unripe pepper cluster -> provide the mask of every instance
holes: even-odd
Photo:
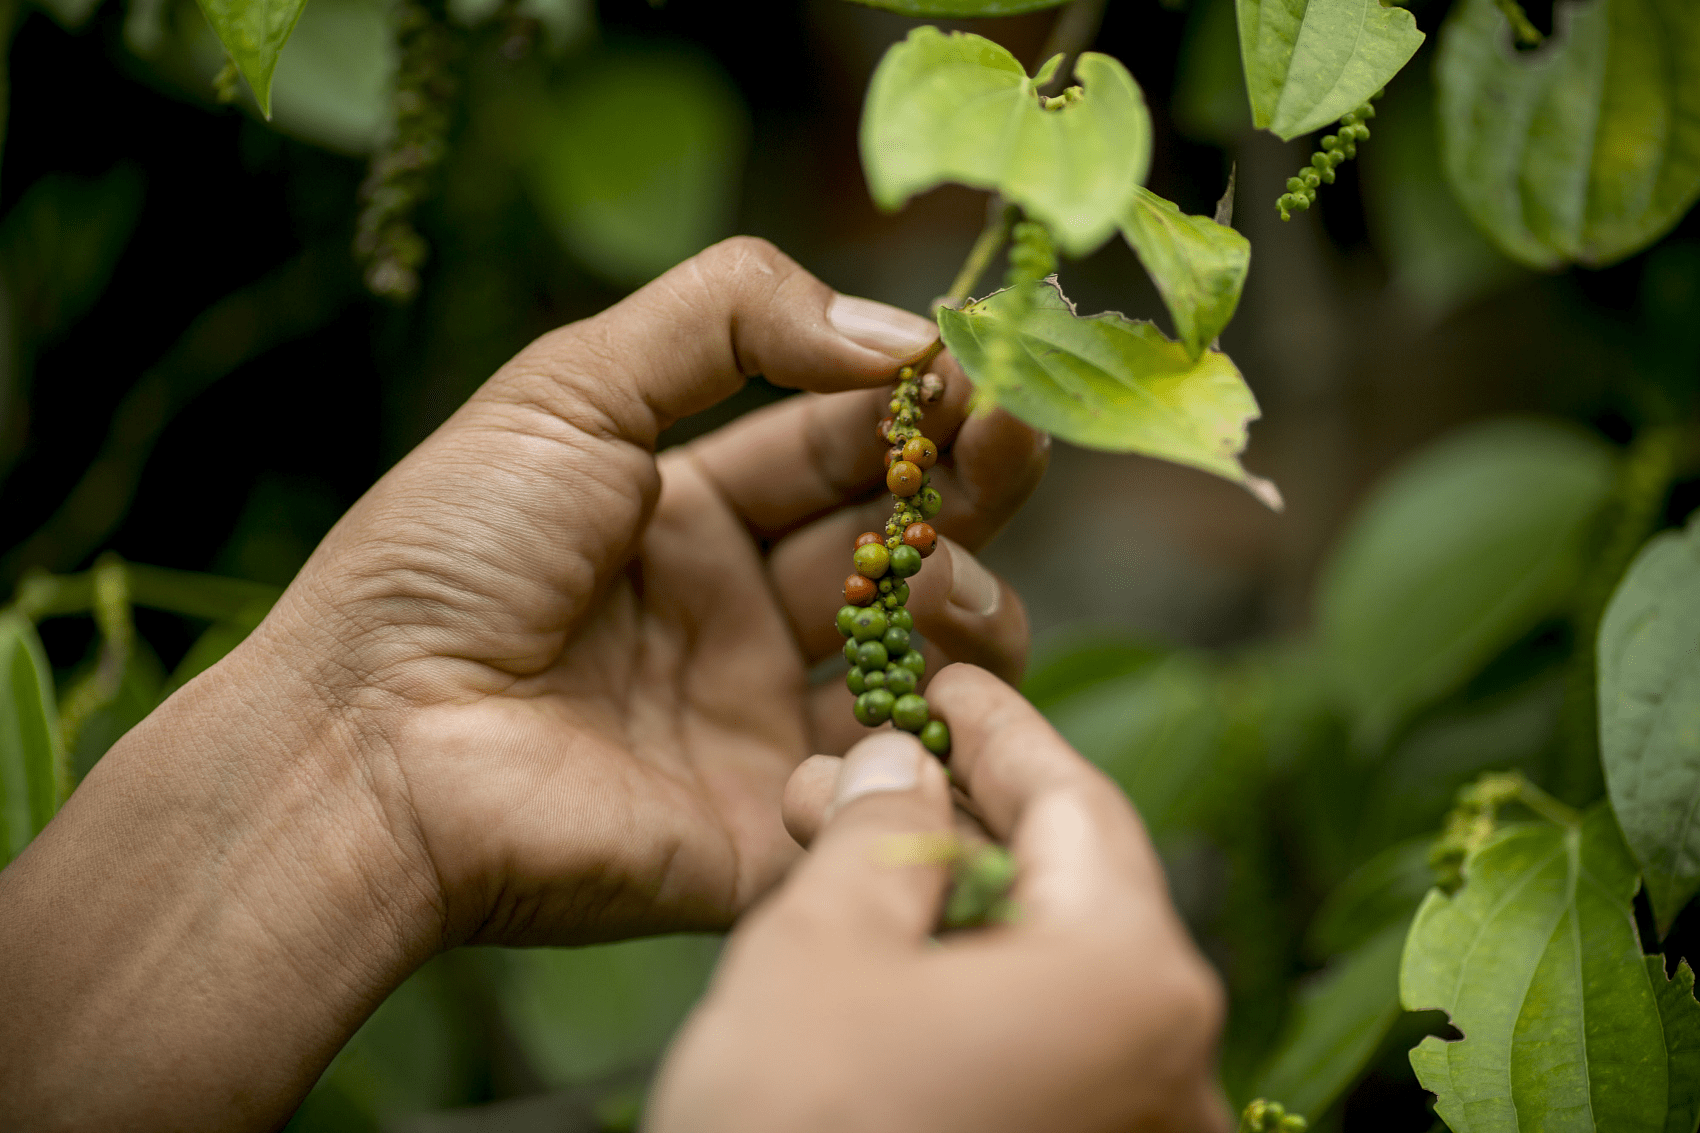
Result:
[[[939,456],[937,445],[919,432],[923,381],[912,366],[901,369],[888,415],[876,426],[880,439],[888,445],[886,483],[896,502],[883,533],[868,531],[857,537],[852,553],[854,571],[843,584],[844,603],[835,621],[846,641],[844,654],[851,667],[846,682],[855,699],[853,710],[858,722],[872,728],[890,720],[896,727],[915,734],[927,749],[943,759],[949,752],[951,734],[943,721],[932,718],[927,701],[917,691],[926,663],[912,641],[913,619],[905,607],[909,596],[907,579],[918,573],[937,545],[937,534],[931,523],[943,504],[928,475]]]

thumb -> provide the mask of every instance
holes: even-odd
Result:
[[[947,874],[942,851],[953,837],[949,789],[941,766],[910,734],[885,730],[861,741],[847,753],[825,824],[805,860],[790,877],[777,904],[834,926],[834,937],[862,936],[921,942],[935,926]]]

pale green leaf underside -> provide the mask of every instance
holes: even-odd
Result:
[[[1662,534],[1645,547],[1620,584],[1602,620],[1598,637],[1599,717],[1602,758],[1610,797],[1630,849],[1639,860],[1661,935],[1700,888],[1700,664],[1700,526],[1691,524],[1686,531]]]
[[[1053,284],[1031,284],[1024,300],[1032,306],[1022,315],[1023,297],[1008,289],[957,311],[943,307],[938,315],[944,341],[980,391],[1023,421],[1072,443],[1106,451],[1139,453],[1199,468],[1246,486],[1272,507],[1280,504],[1273,485],[1247,473],[1237,459],[1246,442],[1248,423],[1260,416],[1255,398],[1228,357],[1210,350],[1194,361],[1180,343],[1168,339],[1150,323],[1132,321],[1114,312],[1079,318]]]
[[[870,84],[861,125],[861,155],[873,198],[882,208],[896,209],[912,196],[949,181],[1000,193],[1050,229],[1059,246],[1073,256],[1087,255],[1114,232],[1131,192],[1145,177],[1150,158],[1151,124],[1141,91],[1124,67],[1109,56],[1084,52],[1075,63],[1075,76],[1086,92],[1078,102],[1058,110],[1042,110],[1024,68],[1006,49],[983,37],[922,26],[886,52]]]
[[[1009,16],[1059,6],[1067,0],[853,0],[863,5],[920,18],[983,18]]]
[[[279,56],[306,4],[306,0],[196,0],[207,20],[248,84],[263,114],[271,116],[271,83]]]
[[[53,816],[61,795],[64,773],[51,671],[32,624],[14,614],[0,615],[0,866],[15,857]]]
[[[1670,997],[1674,1018],[1661,1018],[1661,994],[1641,953],[1631,903],[1638,876],[1609,809],[1599,805],[1574,830],[1543,823],[1506,826],[1468,861],[1465,887],[1452,897],[1431,890],[1413,924],[1401,968],[1401,999],[1407,1010],[1445,1010],[1464,1038],[1451,1043],[1431,1035],[1411,1052],[1411,1062],[1424,1088],[1437,1094],[1436,1111],[1455,1133],[1506,1133],[1557,1129],[1626,1133],[1665,1133],[1670,1106],[1691,1107],[1693,1084],[1680,1079],[1692,1057],[1692,1035],[1700,1017],[1700,1005]]]
[[[1346,533],[1325,574],[1319,603],[1322,636],[1337,688],[1357,719],[1360,741],[1376,744],[1414,709],[1453,690],[1499,652],[1561,606],[1581,564],[1586,527],[1610,489],[1615,465],[1606,447],[1581,432],[1530,420],[1486,424],[1461,432],[1420,454],[1379,487]]]
[[[1120,229],[1156,285],[1190,357],[1197,358],[1231,320],[1240,297],[1249,266],[1250,244],[1244,236],[1208,217],[1183,214],[1176,205],[1142,187],[1136,187],[1122,218]]]
[[[1241,55],[1255,125],[1288,140],[1319,129],[1335,121],[1379,90],[1409,61],[1425,38],[1409,11],[1374,0],[1237,0]]]
[[[1320,1118],[1351,1086],[1401,1012],[1398,993],[1400,961],[1408,923],[1403,919],[1381,930],[1359,949],[1338,959],[1300,991],[1293,1015],[1268,1064],[1258,1073],[1252,1095],[1280,1099],[1289,1110]]]
[[[1597,266],[1620,259],[1649,244],[1676,223],[1700,194],[1700,9],[1688,0],[1600,0],[1557,7],[1555,35],[1540,52],[1520,53],[1513,48],[1507,23],[1493,0],[1463,0],[1442,31],[1436,70],[1445,168],[1455,192],[1472,218],[1507,254],[1529,266],[1551,268],[1573,260]]]

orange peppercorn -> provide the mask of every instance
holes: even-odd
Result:
[[[891,464],[901,457],[902,451],[902,447],[894,445],[886,450],[884,459],[887,467],[889,468]]]
[[[895,495],[901,497],[909,497],[915,495],[921,489],[923,482],[923,471],[913,463],[906,460],[895,460],[888,469],[886,479],[888,489]]]
[[[923,559],[930,556],[937,547],[937,534],[932,525],[926,522],[917,522],[908,525],[903,532],[903,542],[917,550]]]
[[[844,583],[844,596],[847,603],[857,606],[865,606],[874,601],[878,594],[876,582],[859,574],[851,574]]]
[[[902,449],[902,458],[924,470],[932,468],[938,459],[938,449],[934,442],[925,437],[917,436],[907,440]]]
[[[895,418],[889,415],[882,418],[876,425],[876,434],[880,440],[890,444],[891,438],[891,430],[895,423]]]
[[[868,531],[859,535],[855,541],[854,548],[858,549],[863,546],[872,543],[882,543],[885,541],[883,536],[873,531]]]

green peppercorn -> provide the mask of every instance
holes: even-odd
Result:
[[[914,629],[913,617],[907,610],[898,609],[888,615],[888,625],[910,631]]]
[[[891,595],[898,584],[897,581],[890,577],[886,577],[879,580],[878,585],[878,593],[882,595]]]
[[[886,671],[882,669],[864,671],[863,683],[864,687],[863,691],[886,688],[889,682]]]
[[[883,669],[890,659],[884,645],[877,641],[861,642],[857,647],[857,665],[865,670]]]
[[[836,616],[836,623],[840,633],[846,637],[853,636],[853,620],[858,613],[864,612],[862,607],[851,605],[846,605],[840,608]]]
[[[908,651],[910,643],[910,635],[908,631],[895,627],[890,627],[884,634],[882,641],[890,657],[900,657]]]
[[[912,649],[898,659],[897,663],[915,673],[918,677],[925,673],[925,658],[919,650]]]
[[[853,639],[846,642],[844,650],[844,655],[849,664],[853,667],[858,666],[859,654],[859,643]]]
[[[936,516],[942,508],[942,499],[937,490],[931,487],[924,487],[915,497],[922,516],[925,520],[930,520]]]
[[[899,664],[888,664],[884,674],[884,687],[898,697],[914,692],[918,682],[917,674]]]
[[[883,688],[866,692],[857,698],[854,707],[854,713],[858,721],[869,727],[882,723],[891,717],[896,698]]]
[[[879,579],[886,574],[890,562],[889,553],[884,545],[876,542],[866,544],[855,549],[853,557],[857,572],[866,578]]]
[[[906,582],[896,581],[886,597],[888,607],[891,599],[895,599],[897,606],[906,605],[910,595],[910,589]],[[885,581],[893,581],[889,579]]]
[[[915,575],[922,567],[922,557],[917,549],[906,544],[901,544],[889,553],[889,567],[892,573],[900,578]]]
[[[853,695],[859,695],[866,690],[864,671],[858,668],[852,668],[846,676],[846,685]]]
[[[919,733],[929,721],[929,708],[925,698],[912,693],[896,699],[890,711],[890,715],[896,726],[904,730]]]
[[[856,614],[852,620],[852,634],[855,641],[860,642],[880,639],[889,626],[889,619],[884,611],[876,607],[854,608]]]
[[[928,721],[919,734],[919,740],[927,750],[940,757],[947,755],[950,749],[950,735],[948,727],[942,720],[934,719]]]

